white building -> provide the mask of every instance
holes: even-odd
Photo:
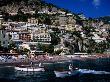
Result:
[[[1,14],[0,16],[0,45],[4,47],[8,47],[10,40],[9,35],[5,29],[4,30],[2,25],[3,23],[3,19]]]
[[[105,40],[106,40],[106,38],[102,38],[99,36],[97,36],[99,35],[93,32],[94,35],[95,36],[91,38],[94,40],[96,40],[94,41],[98,43]]]
[[[34,36],[34,40],[37,42],[49,42],[50,44],[51,40],[51,37],[49,33],[42,33],[38,34],[35,34]]]
[[[1,46],[6,47],[8,47],[11,42],[11,40],[9,32],[6,31],[8,30],[1,30],[0,33],[0,37],[1,39],[0,40]]]

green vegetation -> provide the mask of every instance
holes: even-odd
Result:
[[[51,55],[54,51],[54,46],[52,45],[48,45],[38,44],[39,49],[46,53],[47,51],[47,53],[51,53]]]
[[[29,55],[30,51],[29,49],[25,48],[24,49],[20,49],[18,52],[18,53],[24,55],[22,54]]]
[[[103,21],[107,24],[110,24],[110,16],[107,16],[103,17],[97,18],[98,20]]]
[[[58,35],[59,34],[53,33],[50,34],[51,38],[51,44],[54,45],[58,45],[56,44],[60,43],[60,39]]]
[[[94,32],[95,31],[93,27],[83,27],[82,30],[83,30],[85,35],[87,36],[85,37],[92,37],[94,35],[90,32]]]
[[[39,23],[44,24],[51,25],[51,22],[50,15],[46,14],[40,14],[36,13],[34,16],[36,17],[34,18],[37,18]]]
[[[16,46],[14,42],[13,42],[11,43],[10,43],[8,47],[10,50],[16,48]]]
[[[23,49],[23,54],[29,55],[28,52],[29,54],[30,50],[26,48]]]
[[[61,50],[56,51],[53,53],[58,55],[64,50],[61,49]]]

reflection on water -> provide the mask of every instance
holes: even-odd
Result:
[[[3,77],[7,78],[11,78],[15,76],[14,68],[12,67],[4,67],[0,68],[0,78],[5,78]]]
[[[4,82],[4,79],[7,82],[110,82],[110,75],[106,75],[105,73],[105,75],[101,74],[102,75],[92,74],[88,74],[90,73],[86,74],[79,75],[63,78],[56,78],[54,72],[52,71],[59,68],[63,68],[68,69],[68,65],[71,63],[76,67],[82,68],[85,69],[92,69],[106,71],[110,72],[110,61],[109,61],[110,59],[101,59],[97,60],[91,60],[83,61],[75,60],[72,62],[59,63],[58,61],[58,63],[50,64],[44,64],[45,67],[47,71],[45,72],[21,72],[14,70],[14,67],[6,67],[0,66],[1,67],[0,70],[0,82],[1,82],[2,79],[3,81]]]
[[[4,68],[0,68],[0,79],[7,79],[10,80],[10,79],[13,80],[14,78],[15,81],[22,82],[37,82],[35,81],[40,82],[45,80],[49,80],[48,79],[56,76],[52,73],[54,72],[26,72],[18,71],[14,70],[14,67],[2,67]],[[0,81],[1,82],[1,80]]]

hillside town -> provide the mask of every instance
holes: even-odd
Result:
[[[61,9],[50,4],[45,5],[41,6],[37,9],[35,4],[31,4],[31,1],[30,3],[32,7],[28,6],[24,6],[25,2],[21,2],[17,5],[13,4],[7,5],[0,7],[1,11],[0,12],[0,54],[2,55],[6,54],[11,55],[9,54],[16,55],[29,55],[27,56],[36,55],[48,55],[52,56],[57,55],[72,55],[79,54],[77,55],[87,54],[91,55],[100,54],[110,54],[110,23],[106,23],[106,22],[101,20],[89,18],[87,18],[82,14],[75,14],[71,12]],[[20,3],[20,7],[19,5]]]
[[[110,27],[110,11],[109,6],[110,0],[0,0],[0,82],[110,82]]]

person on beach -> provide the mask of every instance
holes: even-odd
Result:
[[[32,62],[31,60],[30,65],[33,65],[33,61]]]
[[[39,63],[39,67],[42,67],[42,63]]]

